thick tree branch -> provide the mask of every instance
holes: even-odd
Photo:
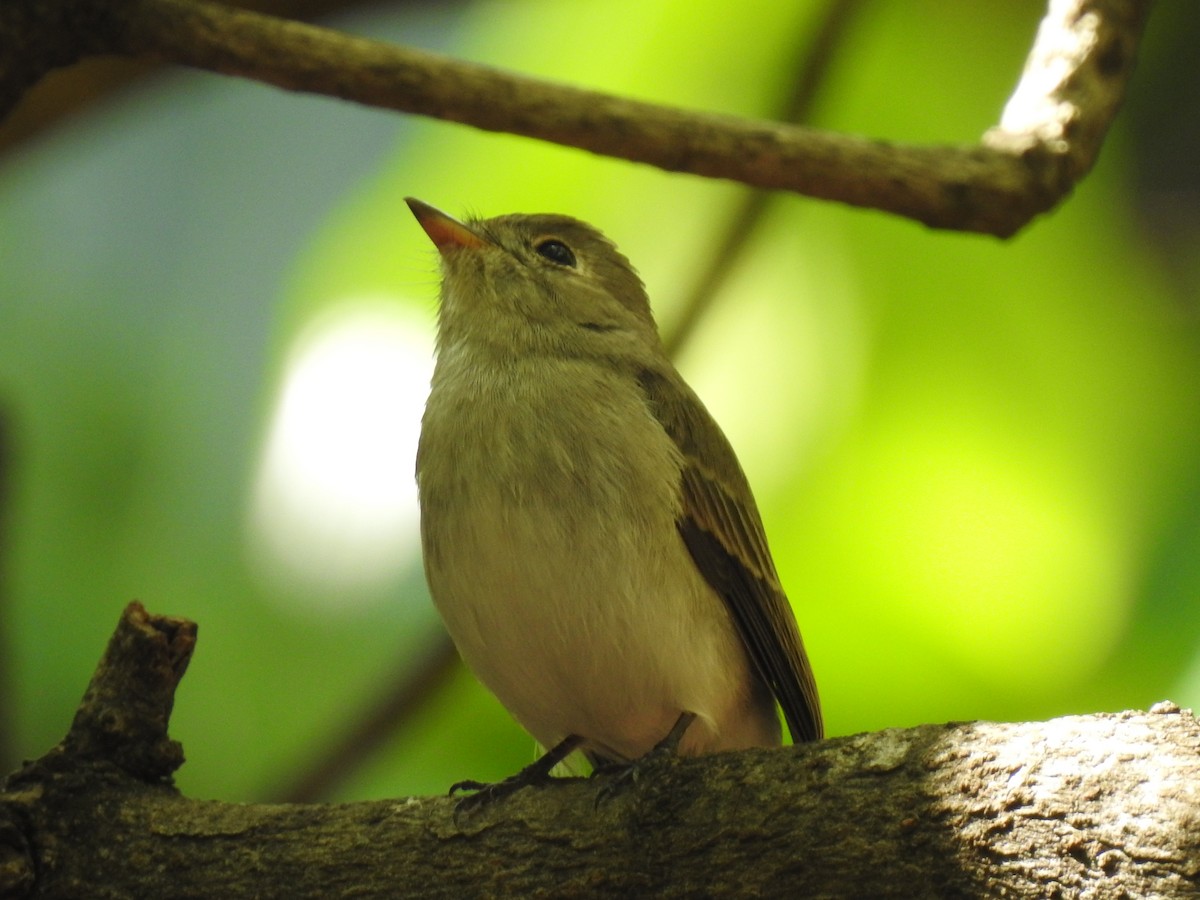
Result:
[[[363,103],[531,137],[659,167],[893,212],[936,227],[1010,235],[1059,202],[1092,166],[1124,94],[1151,0],[1051,0],[1020,84],[1001,122],[980,144],[968,146],[908,146],[788,125],[678,109],[542,81],[432,54],[339,34],[329,30],[196,0],[7,0],[0,12],[0,112],[5,112],[40,73],[86,55],[113,53],[171,62]]]
[[[64,743],[10,777],[0,792],[0,897],[180,897],[479,896],[574,895],[904,897],[1193,897],[1200,884],[1200,727],[1191,714],[1165,703],[1148,713],[1072,717],[1044,723],[944,725],[859,735],[776,751],[756,751],[657,763],[633,787],[596,808],[597,783],[578,779],[519,793],[507,801],[455,821],[451,799],[433,798],[318,806],[227,804],[183,798],[164,777],[182,758],[165,731],[174,689],[190,655],[196,627],[182,620],[151,616],[135,603],[125,613]]]

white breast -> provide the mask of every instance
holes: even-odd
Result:
[[[635,384],[592,364],[564,359],[555,373],[542,358],[535,374],[524,364],[482,373],[440,365],[423,425],[419,480],[427,574],[434,601],[467,664],[544,747],[577,733],[604,755],[631,759],[651,749],[685,709],[699,715],[681,746],[682,753],[778,742],[778,726],[751,704],[749,664],[726,607],[700,575],[678,533],[680,454],[647,407]],[[465,430],[465,421],[479,421],[479,428]]]

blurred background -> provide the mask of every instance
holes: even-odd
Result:
[[[59,741],[121,610],[129,600],[200,623],[199,646],[177,698],[171,729],[189,757],[177,780],[188,795],[226,799],[369,798],[442,792],[458,778],[500,779],[533,758],[532,742],[456,662],[429,602],[420,567],[412,457],[431,365],[437,276],[435,253],[401,201],[409,193],[454,213],[565,212],[596,223],[640,269],[681,368],[729,434],[755,487],[773,549],[813,660],[831,735],[955,719],[1016,719],[1200,701],[1200,167],[1199,6],[1161,3],[1151,23],[1129,98],[1095,170],[1062,206],[1010,241],[940,232],[878,214],[778,194],[755,205],[749,189],[214,76],[119,62],[90,63],[48,79],[0,130],[0,770]],[[605,0],[354,3],[277,1],[270,8],[354,32],[639,98],[753,116],[795,116],[821,127],[907,142],[972,143],[999,118],[1044,11],[1043,2]]]

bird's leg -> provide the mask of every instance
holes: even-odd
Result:
[[[613,777],[598,792],[595,803],[597,807],[601,804],[635,783],[644,769],[658,759],[675,756],[683,736],[696,717],[695,713],[684,711],[680,715],[666,736],[644,755],[628,763],[608,764],[596,769],[593,774]]]
[[[651,750],[650,754],[664,754],[673,755],[677,753],[679,744],[683,736],[696,717],[695,713],[683,711],[666,736]]]
[[[449,793],[451,797],[459,791],[474,791],[475,793],[461,799],[455,807],[456,815],[490,804],[511,794],[524,787],[548,782],[553,780],[549,772],[583,743],[584,737],[577,735],[569,735],[532,763],[513,775],[499,782],[487,783],[471,780],[460,781],[451,786]]]

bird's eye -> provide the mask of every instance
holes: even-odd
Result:
[[[542,257],[556,264],[572,268],[576,267],[576,258],[571,249],[564,243],[556,239],[548,239],[536,244],[535,251]]]

